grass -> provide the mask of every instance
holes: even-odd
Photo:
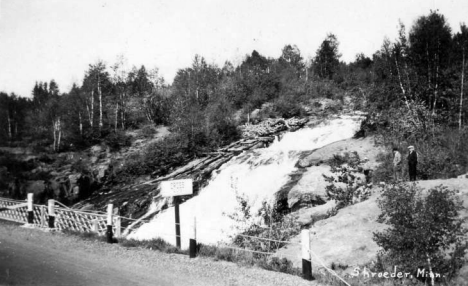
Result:
[[[199,244],[198,249],[198,255],[201,257],[212,257],[215,261],[222,260],[236,263],[243,266],[256,266],[266,270],[280,272],[297,276],[301,276],[302,272],[301,269],[294,267],[291,261],[285,258],[273,257],[269,257],[264,254],[259,254],[230,248]]]
[[[145,249],[160,251],[166,253],[172,253],[183,254],[188,255],[188,250],[182,250],[172,245],[164,240],[160,238],[157,238],[149,240],[144,240],[126,239],[124,238],[119,241],[120,245],[128,248],[137,247]]]
[[[224,261],[236,263],[239,265],[249,267],[256,266],[269,271],[275,271],[298,276],[301,276],[302,270],[293,266],[292,262],[285,258],[271,257],[267,257],[263,254],[252,253],[247,251],[237,250],[229,248],[210,245],[198,244],[197,247],[198,257],[204,257],[211,258],[215,261]],[[120,238],[121,239],[113,239],[120,246],[128,248],[140,248],[167,253],[171,253],[188,255],[190,250],[186,249],[182,250],[172,245],[161,238],[157,238],[149,240],[140,240]],[[67,235],[72,235],[88,241],[103,242],[107,241],[106,236],[102,236],[91,232],[81,232],[69,230],[64,230],[63,233]]]
[[[60,231],[66,235],[79,237],[84,240],[90,241],[101,242],[107,242],[107,240],[106,236],[102,236],[96,233],[92,232],[82,232],[73,230],[69,230],[65,229]]]

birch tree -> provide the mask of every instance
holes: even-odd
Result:
[[[468,28],[464,23],[460,27],[461,31],[454,36],[455,50],[455,56],[460,64],[461,64],[460,69],[460,93],[459,104],[458,121],[458,126],[460,131],[462,129],[463,121],[463,114],[464,92],[465,78],[466,64],[468,49]]]
[[[89,70],[85,73],[85,77],[83,81],[83,90],[88,94],[88,99],[86,103],[86,107],[88,115],[88,120],[92,130],[95,126],[95,108],[97,104],[98,111],[97,109],[98,120],[97,124],[99,133],[100,135],[104,126],[104,103],[103,105],[104,97],[104,93],[108,94],[110,86],[109,74],[106,70],[106,66],[104,62],[99,61],[95,64],[89,65]],[[95,102],[97,96],[97,103]]]

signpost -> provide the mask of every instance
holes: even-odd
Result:
[[[165,181],[161,182],[161,195],[167,197],[172,196],[174,201],[175,215],[176,242],[176,246],[179,248],[181,247],[180,224],[179,201],[178,196],[189,195],[193,194],[193,183],[192,179],[182,179],[180,180]]]

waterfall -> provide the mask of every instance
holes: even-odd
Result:
[[[207,186],[200,191],[199,195],[192,198],[180,205],[181,238],[183,248],[186,248],[193,228],[194,216],[197,222],[197,241],[206,244],[214,244],[221,241],[227,241],[247,225],[232,218],[241,211],[238,197],[242,197],[249,205],[251,214],[255,215],[261,207],[263,201],[271,201],[278,190],[289,181],[289,176],[294,170],[300,151],[313,150],[338,141],[351,138],[359,128],[361,116],[342,116],[320,124],[313,128],[304,128],[294,132],[285,133],[281,140],[275,140],[268,148],[249,151],[243,153],[235,157],[215,172]],[[160,213],[150,222],[141,226],[138,230],[128,236],[129,238],[142,239],[148,239],[160,237],[175,245],[175,221],[174,208],[172,207]]]

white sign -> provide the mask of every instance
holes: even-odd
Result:
[[[165,181],[161,182],[161,192],[162,196],[168,197],[171,196],[175,196],[188,195],[193,194],[193,190],[192,179],[183,179],[179,180]]]

